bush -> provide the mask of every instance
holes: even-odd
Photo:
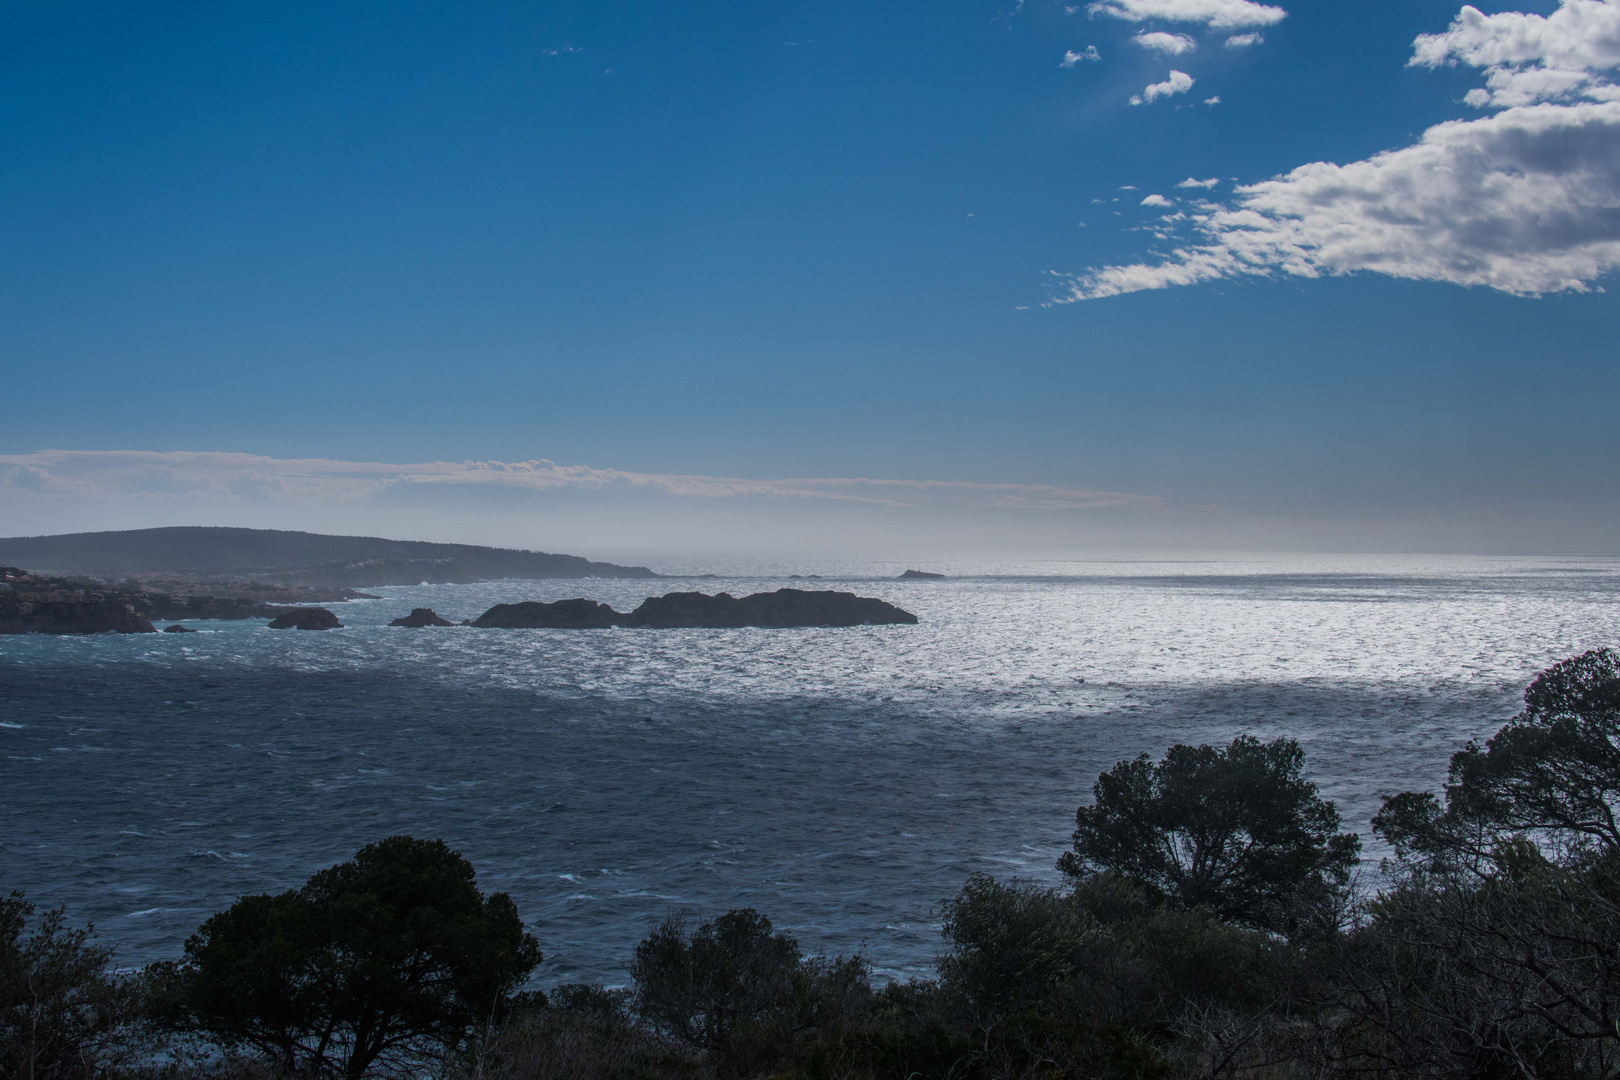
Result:
[[[19,891],[0,899],[0,1075],[25,1080],[70,1080],[98,1076],[132,1052],[131,1040],[142,1002],[136,981],[110,974],[106,969],[112,951],[91,944],[92,929],[69,930],[62,909],[45,912],[28,929],[36,910]]]
[[[1340,833],[1337,809],[1303,778],[1303,753],[1296,741],[1282,738],[1266,744],[1242,735],[1225,748],[1175,745],[1158,764],[1144,754],[1101,775],[1094,787],[1094,804],[1077,810],[1073,850],[1060,858],[1059,869],[1075,879],[1107,870],[1139,884],[1167,902],[1185,908],[1204,907],[1226,922],[1288,934],[1335,920],[1360,848],[1355,833]]]
[[[302,889],[281,894],[246,897],[206,922],[186,944],[184,963],[166,973],[172,994],[171,1026],[206,1034],[228,1047],[247,1047],[292,1076],[356,1078],[378,1063],[399,1066],[457,1049],[479,1028],[499,1020],[514,991],[540,961],[540,953],[506,894],[481,895],[470,863],[441,843],[395,836],[362,849],[354,859],[314,875]]]
[[[636,1023],[628,1008],[629,993],[585,984],[570,984],[555,989],[545,1004],[516,1011],[494,1036],[479,1046],[470,1057],[468,1072],[482,1080],[696,1080],[700,1070],[698,1061]]]
[[[769,919],[752,909],[732,910],[689,931],[685,919],[673,915],[637,946],[631,970],[635,982],[634,1009],[644,1021],[682,1046],[703,1052],[715,1070],[740,1077],[793,1056],[812,1039],[823,1038],[869,1006],[871,994],[865,963],[859,958],[804,958],[793,936],[774,932]]]
[[[960,1006],[957,1022],[978,1032],[976,1054],[995,1075],[1036,1067],[1040,1061],[1063,1062],[1064,1076],[1167,1076],[1189,1058],[1198,1058],[1206,1075],[1217,1075],[1216,1061],[1234,1062],[1276,1014],[1286,1014],[1300,977],[1301,952],[1268,934],[1222,923],[1205,909],[1186,910],[1165,904],[1141,885],[1109,872],[1082,879],[1068,892],[1025,882],[1000,883],[978,874],[946,908],[943,932],[950,947],[939,963],[942,994]]]

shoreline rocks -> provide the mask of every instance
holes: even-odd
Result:
[[[41,578],[14,567],[0,567],[0,634],[23,634],[34,633],[73,635],[105,633],[153,633],[157,630],[118,590],[84,587],[84,583]]]
[[[343,627],[338,617],[326,608],[316,608],[293,609],[285,612],[274,619],[268,625],[270,629],[323,630]]]

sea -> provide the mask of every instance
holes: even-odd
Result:
[[[1098,774],[1118,761],[1181,743],[1225,743],[1240,733],[1300,740],[1311,777],[1364,839],[1363,887],[1376,888],[1383,851],[1368,826],[1385,795],[1440,787],[1451,754],[1512,716],[1529,681],[1552,662],[1620,639],[1620,559],[1297,555],[948,561],[921,566],[946,580],[898,581],[907,564],[850,559],[758,564],[670,560],[663,568],[715,576],[670,580],[557,580],[378,588],[381,598],[330,605],[346,625],[330,632],[270,631],[262,621],[196,622],[197,634],[0,637],[0,887],[89,923],[125,966],[176,957],[201,922],[242,895],[285,890],[389,834],[443,839],[474,863],[482,889],[509,892],[546,955],[538,982],[624,982],[635,943],[672,912],[700,918],[752,906],[820,955],[862,953],[885,980],[928,975],[939,952],[940,907],[975,872],[1049,882]],[[628,611],[648,595],[688,589],[740,595],[786,587],[842,589],[892,602],[919,616],[917,626],[774,630],[509,630],[389,628],[388,621],[423,605],[458,623],[499,602],[589,597]]]

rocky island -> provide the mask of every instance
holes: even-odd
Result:
[[[917,616],[881,600],[838,591],[810,591],[786,588],[769,593],[756,593],[740,599],[725,593],[710,595],[697,592],[683,592],[648,598],[632,612],[622,614],[605,604],[583,599],[496,605],[472,622],[472,626],[490,628],[606,629],[612,627],[662,629],[689,628],[740,628],[847,627],[869,625],[917,624]]]
[[[267,625],[273,629],[323,630],[343,627],[335,614],[326,608],[312,608],[292,609],[276,617]]]
[[[568,599],[552,603],[528,602],[495,605],[472,622],[472,626],[484,628],[548,628],[571,629],[609,628],[615,625],[615,620],[623,618],[608,605],[585,599]]]
[[[407,616],[396,618],[389,623],[390,626],[397,627],[421,628],[430,626],[445,627],[456,625],[448,620],[441,618],[432,608],[416,608]]]
[[[899,580],[940,580],[944,579],[946,575],[939,573],[922,571],[914,569],[907,569],[899,576]]]

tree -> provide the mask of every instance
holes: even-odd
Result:
[[[1175,745],[1158,764],[1144,754],[1101,775],[1094,787],[1094,804],[1077,810],[1072,852],[1063,854],[1058,867],[1074,879],[1109,870],[1146,887],[1164,901],[1186,908],[1202,907],[1234,925],[1287,933],[1328,909],[1344,891],[1359,851],[1359,837],[1339,831],[1339,813],[1303,775],[1304,752],[1293,739],[1279,739],[1267,744],[1243,735],[1225,747]]]
[[[1416,1074],[1443,1064],[1470,1075],[1614,1075],[1620,1068],[1620,837],[1614,808],[1620,800],[1620,656],[1604,648],[1567,659],[1540,673],[1524,693],[1524,707],[1482,747],[1472,741],[1452,757],[1442,800],[1427,792],[1405,792],[1387,799],[1372,824],[1395,848],[1402,875],[1369,907],[1371,921],[1355,935],[1343,1012],[1374,1036],[1354,1048],[1391,1071]]]
[[[1620,654],[1601,648],[1561,662],[1542,672],[1524,692],[1525,706],[1482,747],[1471,741],[1451,759],[1444,806],[1430,793],[1404,793],[1387,799],[1373,826],[1403,854],[1432,860],[1481,860],[1506,835],[1522,833],[1554,844],[1620,852],[1620,826],[1615,813],[1620,800]]]
[[[98,1076],[128,1046],[127,1031],[137,1020],[140,1006],[139,987],[131,980],[107,972],[111,950],[91,944],[92,931],[68,929],[62,909],[45,912],[27,929],[36,909],[18,891],[0,899],[0,1075],[25,1080],[73,1080]]]
[[[432,1051],[455,1049],[477,1028],[495,1020],[542,956],[507,894],[481,895],[470,863],[443,843],[394,836],[360,850],[353,860],[317,873],[301,889],[277,895],[248,896],[206,922],[185,945],[185,960],[174,973],[178,1027],[208,1033],[230,1047],[245,1046],[268,1057],[276,1067],[292,1075],[357,1078],[374,1065],[410,1061]]]

